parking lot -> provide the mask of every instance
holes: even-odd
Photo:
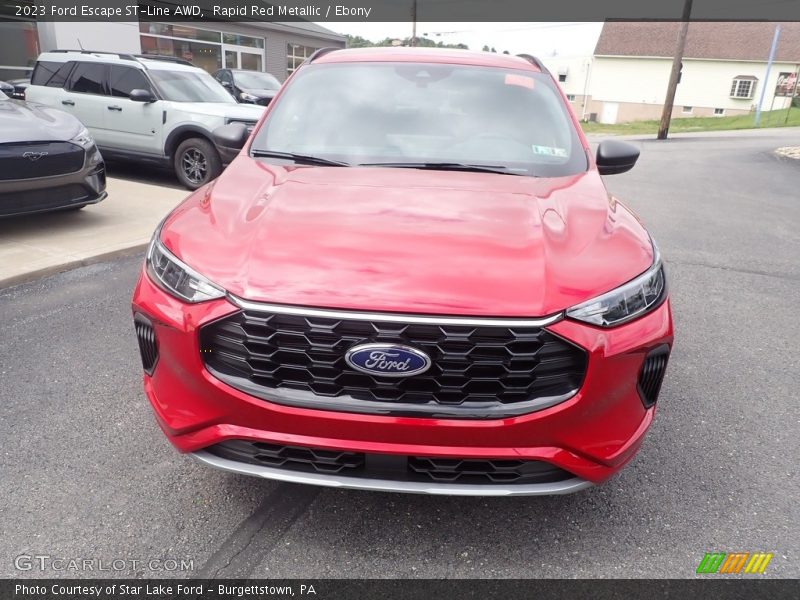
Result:
[[[658,242],[668,269],[676,325],[675,345],[654,424],[639,454],[623,472],[603,485],[570,496],[496,499],[414,496],[315,488],[252,479],[211,470],[174,451],[159,430],[141,388],[141,370],[128,301],[143,258],[135,256],[89,266],[0,291],[0,378],[0,577],[51,577],[92,575],[82,572],[15,568],[15,557],[25,555],[126,561],[124,569],[108,571],[103,576],[330,577],[692,577],[705,551],[773,552],[766,577],[800,577],[798,409],[800,262],[800,161],[774,154],[775,148],[800,144],[798,129],[675,137],[667,142],[641,141],[641,162],[628,174],[606,178],[609,188],[638,212]],[[188,561],[186,570],[165,570],[166,560]],[[138,171],[109,175],[141,180]]]

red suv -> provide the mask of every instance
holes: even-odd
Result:
[[[133,299],[134,319],[145,372],[144,387],[162,430],[179,450],[221,469],[285,481],[374,490],[469,495],[557,494],[575,491],[607,479],[633,457],[652,421],[674,334],[663,267],[657,248],[633,212],[607,193],[600,176],[631,169],[639,150],[618,140],[601,143],[595,160],[562,91],[536,58],[445,50],[391,49],[320,50],[291,76],[250,137],[241,123],[218,128],[215,142],[237,157],[218,179],[193,193],[161,223],[153,238]]]

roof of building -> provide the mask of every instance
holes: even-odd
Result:
[[[781,62],[800,62],[800,22],[691,22],[689,26],[684,57],[698,59],[738,60],[767,62],[776,25],[781,25],[781,32],[775,60]],[[670,57],[674,55],[680,22],[608,22],[604,25],[595,50],[595,56],[619,56]]]
[[[312,22],[302,21],[293,21],[291,22],[247,22],[247,25],[264,29],[270,29],[290,32],[311,37],[328,39],[333,41],[346,42],[346,36],[335,32]]]

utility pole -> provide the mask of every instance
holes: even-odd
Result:
[[[769,81],[769,77],[780,35],[781,29],[780,25],[776,25],[768,59],[764,81],[762,85],[759,100],[756,109],[755,119],[754,123],[755,127],[759,126],[763,103],[767,86]]]
[[[665,102],[662,113],[657,139],[663,140],[667,138],[670,124],[676,91],[681,70],[692,4],[692,0],[685,0],[681,25],[678,36],[675,54],[673,61]]]
[[[410,45],[412,47],[416,46],[416,38],[417,16],[417,0],[412,0],[412,35]]]

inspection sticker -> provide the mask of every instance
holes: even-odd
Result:
[[[536,145],[532,145],[531,147],[534,153],[538,155],[543,155],[557,157],[565,157],[569,154],[565,148],[552,147]]]

